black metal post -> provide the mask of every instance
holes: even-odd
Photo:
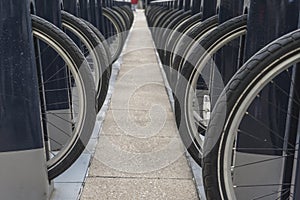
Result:
[[[41,125],[41,116],[39,98],[39,89],[33,43],[30,12],[30,5],[28,0],[0,0],[0,24],[1,28],[0,35],[0,75],[1,79],[0,90],[0,151],[1,166],[0,171],[1,176],[0,183],[0,191],[2,199],[30,199],[35,200],[42,199],[46,200],[48,191],[47,174],[45,167],[46,163],[43,146],[43,137]]]

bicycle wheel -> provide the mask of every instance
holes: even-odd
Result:
[[[175,11],[170,9],[169,10],[166,8],[161,8],[155,7],[157,8],[150,10],[154,12],[152,13],[150,13],[152,14],[148,16],[148,21],[149,27],[157,27],[160,21],[163,20],[163,17],[167,16],[170,12]]]
[[[212,63],[213,55],[224,46],[234,40],[246,34],[247,15],[243,15],[232,19],[220,25],[208,35],[199,41],[199,45],[194,49],[181,71],[176,87],[175,94],[175,116],[180,135],[186,145],[188,151],[196,162],[200,165],[202,165],[202,157],[204,137],[207,125],[209,121],[211,111],[215,101],[224,86],[221,75],[215,72],[216,68]]]
[[[171,61],[170,61],[173,56],[174,49],[180,39],[180,37],[186,34],[186,30],[187,32],[190,28],[191,27],[200,22],[202,17],[202,13],[198,13],[198,14],[192,16],[179,24],[174,31],[174,32],[169,35],[166,41],[167,41],[165,47],[164,46],[165,51],[164,54],[165,60],[164,62],[166,66],[170,66]],[[168,76],[167,78],[169,78]]]
[[[112,66],[111,68],[112,63],[111,58],[112,60],[111,52],[110,54],[109,46],[105,38],[102,34],[94,25],[87,21],[81,18],[82,21],[94,32],[97,37],[101,42],[101,46],[100,47],[103,52],[104,56],[104,60],[106,64],[106,66],[110,66],[108,67],[109,71],[109,75],[111,74]]]
[[[157,40],[159,37],[160,32],[161,34],[161,29],[163,29],[166,24],[168,24],[169,21],[172,16],[173,18],[178,15],[184,12],[181,10],[175,9],[171,9],[166,11],[165,10],[165,15],[164,15],[160,18],[156,18],[158,19],[154,21],[153,27],[156,27],[156,29],[154,29],[153,36],[154,41],[157,46]],[[167,23],[165,22],[168,21]]]
[[[105,97],[107,93],[109,81],[108,75],[106,74],[105,70],[109,67],[105,61],[106,59],[105,50],[101,47],[103,47],[101,42],[92,30],[80,19],[64,11],[61,11],[62,21],[62,26],[65,31],[69,32],[73,35],[80,40],[80,46],[89,63],[90,68],[93,74],[96,88],[96,94],[98,99],[102,95]],[[99,112],[103,103],[100,99],[98,103],[96,108]]]
[[[166,8],[160,7],[162,8],[157,7],[153,8],[152,6],[152,8],[148,10],[148,14],[147,16],[147,11],[145,12],[146,16],[147,24],[148,22],[148,27],[153,27],[154,21],[159,18],[158,17],[158,16],[165,11],[169,10]]]
[[[185,12],[171,20],[169,24],[166,26],[164,30],[162,30],[162,33],[160,38],[158,38],[158,43],[159,45],[157,50],[161,58],[161,62],[162,61],[164,65],[164,56],[165,48],[164,48],[167,41],[169,35],[173,32],[174,32],[174,28],[178,25],[183,21],[189,17],[191,16],[191,11],[186,11],[188,12]],[[169,70],[168,71],[169,73]]]
[[[155,41],[156,43],[155,38],[157,31],[159,31],[159,27],[157,25],[161,20],[170,14],[173,10],[161,9],[158,10],[158,11],[153,14],[149,20],[148,26],[150,27],[150,32],[151,30],[152,38],[154,39],[154,43]]]
[[[299,143],[299,136],[297,132],[299,124],[299,83],[300,39],[300,29],[282,37],[269,44],[249,59],[230,81],[221,95],[213,112],[211,121],[208,128],[204,146],[203,171],[203,178],[207,199],[297,199],[299,188],[298,181],[299,157],[298,153]]]
[[[58,28],[45,20],[36,16],[32,15],[32,26],[38,69],[42,68],[39,83],[41,106],[42,122],[44,134],[47,162],[48,176],[50,180],[59,175],[71,166],[80,155],[87,144],[93,129],[96,117],[95,108],[95,87],[92,76],[90,72],[88,64],[84,56],[68,36]],[[39,47],[43,48],[39,52]],[[59,86],[63,83],[64,87]],[[54,59],[49,61],[50,57]],[[47,64],[42,61],[47,61]]]
[[[130,20],[126,12],[120,8],[115,6],[116,7],[112,7],[112,10],[116,13],[114,14],[118,15],[119,19],[123,24],[123,27],[124,25],[126,31],[128,31],[130,28],[131,27]]]
[[[112,62],[115,62],[118,58],[120,55],[125,41],[125,37],[126,37],[125,33],[123,32],[125,29],[126,28],[122,27],[121,23],[111,10],[107,9],[108,8],[103,8],[103,16],[110,22],[111,22],[115,30],[116,34],[111,37],[107,38],[107,40],[109,44],[112,57]]]
[[[200,23],[193,27],[193,29],[189,32],[188,32],[186,36],[182,36],[180,40],[176,46],[173,53],[174,57],[170,59],[174,61],[171,64],[172,68],[172,72],[168,73],[170,74],[170,82],[172,83],[176,83],[177,81],[177,73],[174,75],[173,73],[178,71],[179,73],[181,70],[181,68],[185,61],[185,57],[187,59],[189,50],[190,50],[195,42],[203,37],[212,31],[218,24],[218,18],[217,16],[213,16],[213,17],[206,19],[204,22]],[[175,85],[170,85],[172,86],[174,90]]]
[[[81,19],[82,21],[88,25],[88,26],[95,34],[101,42],[97,47],[98,48],[99,48],[102,53],[103,57],[101,58],[104,60],[106,68],[102,69],[102,74],[101,78],[102,82],[101,89],[96,95],[96,97],[98,105],[98,111],[99,111],[104,103],[105,100],[107,95],[109,85],[109,81],[111,76],[112,68],[112,63],[111,59],[112,59],[109,48],[107,42],[104,37],[101,33],[97,28],[87,21],[83,19]]]
[[[130,26],[131,28],[134,18],[134,16],[132,11],[130,7],[128,6],[120,6],[120,10],[121,8],[125,13],[126,11],[126,13],[129,18],[130,22]]]
[[[168,14],[173,13],[172,15],[167,15],[170,16],[163,21],[161,18],[161,24],[157,24],[159,25],[157,27],[159,28],[156,33],[155,37],[154,37],[157,48],[160,49],[160,45],[159,41],[161,38],[165,30],[172,20],[178,16],[183,14],[184,12],[183,10],[179,10],[175,12],[173,12],[175,13],[171,12]]]

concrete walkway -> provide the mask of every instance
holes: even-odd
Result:
[[[147,27],[146,20],[143,12],[140,11],[136,13],[136,20],[132,31],[129,38],[128,44],[123,53],[123,60],[118,78],[117,78],[109,109],[106,115],[102,130],[83,190],[81,200],[93,199],[97,200],[108,199],[120,199],[124,200],[141,199],[149,200],[154,199],[176,199],[185,200],[198,199],[198,196],[192,174],[186,158],[184,149],[177,132],[175,121],[167,95],[159,66],[156,57],[150,32]]]

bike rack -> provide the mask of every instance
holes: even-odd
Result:
[[[113,36],[114,32],[113,34],[113,29],[112,24],[110,24],[108,20],[104,18],[103,20],[104,22],[104,26],[105,30],[104,33],[105,33],[104,35],[107,40],[108,38]],[[102,7],[105,8],[107,7],[110,8],[110,0],[102,0]]]
[[[46,166],[41,122],[40,105],[39,107],[37,68],[35,64],[35,59],[32,36],[31,19],[29,11],[30,5],[30,1],[19,0],[17,1],[10,1],[0,0],[1,4],[6,6],[0,6],[1,19],[0,22],[2,27],[6,27],[0,37],[1,50],[0,57],[1,67],[0,71],[2,84],[0,89],[1,97],[1,113],[0,117],[2,126],[0,128],[0,157],[1,161],[0,176],[1,176],[0,187],[1,198],[4,199],[16,200],[20,199],[43,200],[48,198],[50,192]],[[9,9],[6,8],[9,3]]]
[[[90,2],[91,1],[85,0],[79,0],[80,9],[80,13],[79,16],[84,19],[90,22],[91,20],[91,13],[89,12]]]
[[[201,4],[202,0],[192,0],[191,5],[192,15],[194,15],[200,13],[201,8]]]
[[[90,18],[91,17],[90,21],[94,26],[98,28],[99,26],[99,17],[96,13],[96,7],[97,1],[95,0],[90,0],[90,5],[89,9],[91,14]]]
[[[63,0],[63,4],[64,10],[75,16],[79,16],[79,0]]]
[[[185,0],[184,3],[184,11],[186,11],[190,10],[190,8],[191,0]]]
[[[216,15],[216,10],[217,0],[204,0],[200,3],[202,3],[202,9],[201,11],[203,12],[203,16],[202,20],[204,21],[204,20],[209,18],[215,15]]]
[[[176,8],[180,10],[184,8],[183,7],[184,1],[182,0],[178,0],[178,5],[179,6]]]

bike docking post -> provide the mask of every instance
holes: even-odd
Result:
[[[108,22],[110,21],[106,18],[104,18],[105,31],[105,35],[104,35],[106,39],[110,38],[111,40],[111,38],[114,34],[113,32],[113,28],[111,22]],[[106,8],[109,7],[109,1],[107,0],[103,0],[102,4],[102,8]]]
[[[202,19],[203,21],[215,15],[216,15],[216,10],[217,0],[204,0],[200,3],[202,3],[202,7],[203,17]]]
[[[57,53],[47,46],[43,43],[38,43],[40,51],[44,53],[38,57],[40,57],[40,60],[38,63],[38,68],[40,68],[43,75],[43,80],[47,80],[47,84],[44,84],[43,88],[45,96],[46,104],[44,107],[46,115],[42,117],[49,123],[45,124],[44,123],[45,146],[49,145],[47,149],[55,150],[59,151],[63,145],[60,144],[65,144],[68,140],[70,135],[72,135],[72,126],[69,122],[72,118],[70,109],[71,109],[69,102],[71,101],[69,93],[67,88],[71,89],[66,78],[67,76],[67,70],[62,68],[64,65],[64,61],[59,57],[57,57]],[[49,21],[58,27],[62,28],[61,22],[61,18],[62,0],[54,0],[50,1],[44,0],[35,0],[36,10],[36,14],[41,17]],[[56,138],[53,140],[48,139],[48,138]],[[60,133],[64,132],[65,134]]]
[[[227,83],[235,73],[238,69],[242,63],[240,62],[239,61],[239,54],[240,42],[244,42],[240,39],[242,38],[238,38],[230,42],[219,50],[215,55],[215,63],[223,79],[224,85],[228,84]],[[217,7],[218,18],[219,24],[221,24],[231,19],[242,15],[243,13],[243,8],[244,2],[239,0],[218,0]]]
[[[97,5],[97,1],[95,0],[90,0],[90,13],[91,13],[89,21],[90,22],[96,27],[98,28],[99,26],[99,16],[97,11],[96,10],[98,6]]]
[[[27,0],[13,0],[15,1],[0,0],[0,13],[1,17],[0,22],[2,28],[0,36],[0,60],[1,66],[0,70],[1,82],[0,92],[1,96],[0,133],[0,158],[1,162],[0,173],[0,189],[1,199],[10,200],[30,199],[31,200],[45,200],[49,197],[48,181],[41,123],[41,115],[39,103],[39,90],[33,43],[30,12],[30,2]]]
[[[79,0],[63,0],[63,9],[67,12],[75,16],[79,16]]]
[[[80,17],[90,22],[91,18],[91,14],[89,9],[90,7],[90,1],[86,0],[79,0],[80,10]]]
[[[102,0],[97,0],[96,3],[96,15],[98,15],[98,21],[99,19],[98,27],[97,27],[104,36],[106,35],[105,30],[105,25],[106,27],[104,20],[104,18],[102,12]]]
[[[110,22],[109,21],[109,26],[111,34],[111,38],[112,37],[116,34],[117,34],[116,30],[112,27],[114,27],[112,23]],[[107,5],[106,3],[107,7],[107,8],[111,9],[112,7],[112,0],[107,0]]]
[[[253,103],[247,111],[257,120],[267,125],[264,127],[258,127],[253,125],[253,119],[249,118],[245,118],[240,126],[240,130],[247,130],[255,135],[248,137],[242,134],[239,137],[236,146],[237,149],[243,149],[236,152],[236,155],[248,163],[255,162],[259,160],[269,160],[268,163],[256,164],[256,168],[246,167],[243,169],[235,170],[235,177],[239,180],[247,180],[247,184],[252,185],[250,176],[262,177],[261,184],[273,183],[271,187],[250,188],[242,193],[236,193],[240,200],[250,196],[254,192],[257,194],[271,194],[275,191],[286,191],[287,189],[299,191],[299,179],[296,187],[294,178],[299,172],[299,164],[297,167],[295,156],[282,156],[282,151],[271,151],[265,149],[271,149],[275,147],[284,149],[282,150],[289,154],[288,145],[297,145],[297,132],[299,132],[299,106],[293,106],[294,102],[289,103],[289,98],[294,96],[295,90],[291,90],[291,82],[285,77],[279,77],[274,80],[274,84],[280,85],[281,89],[274,87],[267,87],[258,94],[266,100]],[[299,8],[299,1],[281,0],[274,1],[264,0],[251,0],[245,2],[244,12],[248,13],[247,34],[245,42],[244,61],[248,59],[260,49],[270,42],[289,32],[298,28]],[[284,108],[280,111],[274,109],[270,109],[270,103],[273,105],[288,105],[287,112]],[[280,199],[289,199],[290,192],[282,192]],[[299,90],[299,78],[295,78],[296,83],[294,87]],[[294,70],[292,76],[299,77],[299,70]],[[243,161],[241,159],[236,161],[235,165],[239,166]],[[286,90],[289,96],[282,95],[281,90]],[[271,130],[278,130],[278,135],[274,136]],[[289,112],[294,112],[291,116],[297,116],[296,119],[288,115]],[[267,141],[269,143],[260,143],[256,140]],[[245,149],[249,146],[256,147],[252,149]],[[284,141],[277,138],[284,138]],[[298,109],[292,109],[297,107]]]
[[[169,1],[171,2],[168,2],[170,8],[174,8],[175,4],[174,6],[174,1]]]
[[[182,10],[183,8],[183,2],[184,4],[183,0],[178,0],[178,10]]]
[[[63,10],[73,15],[78,17],[80,12],[79,1],[80,0],[63,0]],[[73,34],[68,30],[65,31],[69,37],[73,40],[73,42],[77,44],[77,46],[80,46],[80,39]]]
[[[108,39],[110,36],[109,24],[108,19],[107,20],[104,16],[103,18],[103,20],[104,24],[103,22],[103,27],[105,31],[103,33],[106,39]],[[101,0],[102,2],[102,8],[105,8],[106,6],[106,0]]]
[[[184,3],[184,11],[189,11],[191,7],[190,8],[191,2],[191,0],[185,0]]]
[[[216,13],[217,1],[215,0],[202,0],[201,3],[200,7],[200,11],[202,11],[202,20],[203,22],[208,19],[215,16],[217,12]],[[200,75],[197,81],[197,85],[196,87],[199,93],[208,94],[209,91],[207,87],[207,85],[204,80]],[[202,102],[203,100],[203,105],[207,105],[207,110],[210,107],[212,100],[207,100],[209,95],[205,95],[206,98],[204,100],[204,98],[200,100]],[[210,63],[206,65],[211,65],[211,63]],[[212,83],[213,85],[213,81],[211,81]],[[213,71],[212,73],[214,73]],[[213,90],[212,92],[214,92]]]
[[[173,1],[173,6],[172,7],[173,9],[177,9],[178,7],[178,1]]]
[[[202,0],[192,0],[191,6],[192,14],[193,15],[200,13],[201,3]]]

